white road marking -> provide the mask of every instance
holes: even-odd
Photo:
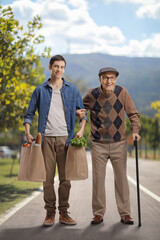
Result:
[[[140,184],[139,185],[140,190],[144,192],[159,202],[160,202],[160,197],[149,190]],[[132,178],[128,175],[127,174],[128,179],[133,185],[137,186],[137,182]]]
[[[150,196],[154,199],[158,201],[159,203],[160,201],[160,197],[149,190],[142,185],[140,183],[139,186],[140,190],[144,192]],[[134,185],[137,186],[137,182],[131,177],[128,175],[127,176],[128,180]],[[108,165],[111,170],[112,168],[112,166],[110,162],[109,161]]]
[[[40,194],[42,189],[40,187],[40,191],[36,191],[32,193],[29,197],[26,198],[21,202],[17,204],[12,208],[8,210],[3,214],[0,216],[0,225],[2,224],[15,213],[23,207],[33,199]]]

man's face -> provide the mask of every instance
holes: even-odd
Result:
[[[51,65],[53,66],[49,66],[50,71],[51,69],[51,74],[52,78],[56,78],[57,79],[62,78],[63,73],[64,75],[65,67],[65,62],[63,61],[56,61]]]
[[[102,86],[104,92],[109,93],[110,93],[110,91],[114,88],[117,78],[116,79],[116,74],[113,72],[108,72],[101,74],[99,78],[99,80]]]

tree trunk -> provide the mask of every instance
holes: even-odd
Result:
[[[17,157],[13,155],[12,158],[12,163],[10,171],[10,179],[12,177],[13,173],[13,169],[15,162],[16,158]]]
[[[154,148],[154,160],[156,160],[156,148]]]
[[[145,158],[148,159],[148,153],[147,140],[145,138]]]
[[[141,142],[139,142],[139,157],[142,158],[142,153]]]

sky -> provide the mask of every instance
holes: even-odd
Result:
[[[0,0],[0,5],[5,6],[10,5],[13,9],[16,19],[20,21],[20,25],[26,26],[28,21],[32,20],[34,16],[39,15],[42,21],[43,27],[40,31],[40,34],[44,36],[45,40],[39,49],[40,52],[45,46],[51,47],[52,51],[51,54],[71,54],[75,53],[79,54],[88,53],[93,53],[98,52],[117,56],[140,57],[160,57],[160,0],[14,0]]]

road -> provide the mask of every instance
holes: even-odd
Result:
[[[89,224],[92,218],[91,199],[92,186],[91,181],[91,161],[90,152],[87,152],[88,163],[89,167],[89,179],[82,181],[76,181],[72,182],[69,211],[72,217],[77,221],[77,225],[73,226],[66,226],[58,223],[58,211],[57,211],[55,224],[51,227],[43,227],[42,225],[45,215],[45,211],[43,207],[43,194],[42,192],[7,220],[0,226],[0,239],[5,240],[51,240],[105,240],[160,240],[160,162],[145,160],[139,160],[140,183],[144,188],[140,191],[141,203],[141,212],[142,226],[138,228],[137,203],[137,198],[136,187],[133,183],[136,178],[135,169],[135,160],[131,158],[128,158],[128,173],[130,189],[132,216],[135,222],[135,225],[125,225],[121,223],[117,210],[114,196],[113,173],[110,163],[107,167],[106,182],[107,208],[104,218],[104,222],[99,225],[94,226]],[[56,183],[56,192],[58,188],[58,180]],[[150,191],[145,192],[146,189]]]

